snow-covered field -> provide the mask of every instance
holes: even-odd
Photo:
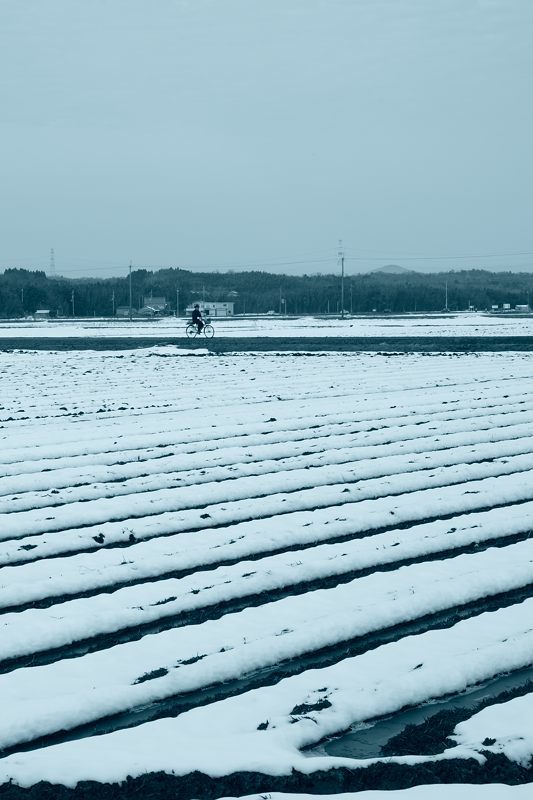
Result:
[[[300,317],[294,318],[279,317],[249,318],[243,317],[212,319],[218,337],[314,337],[419,336],[429,337],[442,336],[516,336],[533,335],[533,316],[497,315],[469,312],[445,314],[414,314],[403,316],[389,315],[385,317],[374,316],[348,317],[344,320],[333,318]],[[13,337],[151,337],[155,338],[185,336],[186,318],[178,319],[168,317],[154,320],[103,319],[71,320],[17,320],[0,322],[0,338]]]
[[[517,769],[528,770],[533,754],[532,696],[523,687],[514,698],[478,709],[451,730],[439,753],[412,752],[366,759],[330,756],[323,742],[408,708],[460,693],[533,665],[533,354],[213,354],[157,346],[143,350],[0,353],[0,781],[29,786],[43,780],[73,786],[84,780],[114,782],[159,771],[181,777],[197,772],[219,780],[239,772],[261,773],[275,781],[296,773],[307,776],[344,768],[443,769],[447,763],[474,763],[478,769],[503,754]],[[454,789],[453,798],[527,797],[521,785],[497,794],[494,786]],[[438,787],[382,794],[386,797],[441,798]]]

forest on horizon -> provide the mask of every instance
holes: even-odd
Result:
[[[341,312],[341,279],[339,274],[324,274],[293,276],[257,271],[227,272],[194,272],[182,269],[162,269],[154,272],[144,269],[136,269],[131,274],[132,309],[139,309],[150,296],[166,297],[169,313],[175,313],[179,290],[179,310],[182,315],[189,303],[204,299],[213,302],[233,302],[235,314],[259,314],[271,311],[292,315],[307,314],[336,314]],[[437,312],[446,309],[456,311],[469,309],[488,310],[494,305],[529,305],[533,282],[533,273],[494,272],[475,269],[434,273],[402,272],[398,274],[382,271],[344,276],[344,310],[353,313],[388,313]],[[13,318],[29,316],[39,309],[48,309],[56,316],[113,316],[113,309],[129,305],[130,289],[129,276],[106,278],[71,278],[46,276],[45,272],[12,268],[0,275],[0,317]]]

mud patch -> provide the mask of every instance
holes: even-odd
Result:
[[[447,740],[457,724],[488,705],[505,702],[515,697],[527,694],[533,690],[533,667],[496,678],[462,694],[401,711],[389,717],[376,720],[373,724],[362,725],[340,736],[321,743],[318,748],[311,748],[310,754],[355,758],[378,758],[382,756],[428,755],[441,753],[454,744]]]
[[[533,783],[533,769],[521,767],[503,756],[488,753],[486,763],[482,765],[472,759],[440,761],[414,765],[397,764],[388,762],[372,764],[364,768],[346,769],[335,769],[304,774],[295,771],[285,776],[273,776],[255,772],[240,772],[216,778],[197,771],[180,777],[160,772],[127,779],[121,783],[105,784],[89,781],[80,782],[73,788],[42,782],[26,789],[10,783],[0,786],[0,800],[140,800],[199,800],[215,800],[222,797],[237,797],[259,793],[282,792],[317,794],[330,794],[368,790],[385,790],[403,789],[418,785],[467,783],[474,784],[502,783],[513,785]]]

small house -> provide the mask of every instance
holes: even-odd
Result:
[[[143,298],[143,305],[139,310],[139,315],[148,317],[159,316],[163,315],[168,312],[168,304],[165,297],[151,296]]]

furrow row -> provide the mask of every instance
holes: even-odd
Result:
[[[159,576],[111,591],[72,600],[57,599],[53,606],[3,614],[1,619],[0,672],[76,657],[138,639],[146,635],[201,622],[268,602],[319,589],[330,588],[379,571],[391,571],[413,564],[456,557],[461,554],[480,552],[490,547],[505,547],[531,538],[533,527],[533,514],[524,513],[515,528],[505,529],[505,519],[510,515],[508,507],[477,515],[475,525],[471,515],[455,518],[453,528],[441,521],[375,535],[370,537],[286,552],[275,555],[175,577]]]
[[[172,513],[175,532],[274,516],[291,511],[303,511],[404,494],[431,488],[465,484],[465,492],[472,491],[467,484],[488,478],[504,477],[514,474],[518,489],[529,483],[529,474],[533,468],[533,453],[494,457],[480,463],[457,463],[453,450],[421,456],[422,464],[410,456],[385,459],[387,467],[379,469],[379,459],[369,463],[368,477],[355,466],[343,465],[275,474],[267,481],[255,478],[241,478],[219,484],[215,482],[182,488],[160,489],[145,494],[73,503],[63,506],[0,515],[0,539],[9,545],[9,540],[20,540],[19,548],[35,544],[33,537],[51,534],[58,538],[58,550],[64,549],[71,538],[66,531],[79,530],[78,542],[84,538],[88,545],[133,542],[138,538],[131,528],[132,521]],[[95,539],[94,526],[108,524],[108,520],[119,524],[115,539],[101,531]],[[395,460],[405,468],[414,470],[396,473],[392,471]],[[477,458],[477,452],[465,448],[464,457]],[[529,439],[517,446],[529,449]],[[427,461],[437,462],[434,468],[427,467]]]
[[[184,694],[217,687],[221,697],[250,689],[248,682],[259,686],[279,680],[281,674],[295,674],[363,652],[375,645],[407,636],[406,624],[415,623],[417,632],[450,625],[488,609],[491,597],[499,608],[533,595],[533,559],[528,541],[511,546],[426,564],[418,564],[384,574],[375,574],[329,589],[287,598],[192,626],[170,630],[79,658],[16,671],[2,675],[2,689],[12,700],[0,720],[0,748],[5,750],[25,742],[121,715],[115,729],[169,714],[168,702]],[[234,682],[228,693],[227,681]]]
[[[223,408],[209,409],[200,407],[196,413],[188,413],[184,410],[150,416],[143,415],[141,419],[143,434],[138,434],[139,422],[134,418],[122,417],[121,431],[117,434],[116,421],[111,420],[106,423],[100,420],[71,422],[64,431],[56,426],[43,426],[47,430],[54,430],[55,445],[51,446],[49,437],[36,427],[28,436],[27,446],[21,439],[18,447],[12,431],[9,437],[10,448],[2,447],[2,462],[6,464],[45,457],[51,458],[96,453],[114,446],[117,450],[143,446],[142,436],[147,446],[155,445],[153,438],[147,440],[146,436],[160,434],[161,443],[179,442],[175,431],[183,431],[183,418],[188,418],[192,427],[189,434],[184,434],[184,441],[191,440],[202,441],[202,436],[216,440],[222,436],[217,423],[210,428],[205,425],[205,414],[207,410],[214,423],[223,422],[237,433],[243,432],[247,424],[265,423],[268,418],[264,413],[266,409],[275,411],[277,419],[274,429],[283,427],[283,418],[290,418],[298,428],[297,416],[316,417],[315,422],[324,416],[324,399],[314,400],[268,399],[262,395],[263,407],[247,409],[242,405],[239,413],[227,411],[229,403],[225,403]],[[360,387],[347,394],[340,395],[343,405],[353,405],[362,419],[379,419],[380,407],[382,420],[397,408],[404,416],[427,404],[423,384],[418,395],[414,390],[411,397],[397,391],[387,391],[385,400],[382,389],[376,397],[368,397]],[[461,400],[466,407],[470,401],[474,407],[494,400],[501,404],[503,393],[511,404],[520,399],[527,399],[531,380],[525,378],[520,390],[511,384],[507,393],[500,381],[486,385],[468,384],[464,387],[448,387],[432,388],[433,407],[436,411],[439,405],[453,405],[453,399]],[[326,417],[353,420],[354,415],[330,414]],[[91,424],[91,437],[89,441],[82,433]],[[263,409],[263,419],[258,421],[256,413]],[[195,434],[194,428],[203,429],[201,435]],[[235,427],[236,417],[242,423]],[[299,426],[305,428],[305,419]]]
[[[429,433],[435,426],[424,424],[408,425],[401,429],[375,432],[364,436],[348,433],[305,440],[300,443],[266,445],[187,455],[166,455],[148,464],[113,465],[104,470],[93,469],[80,474],[79,470],[71,469],[18,479],[0,479],[0,493],[9,488],[17,495],[7,493],[0,497],[0,514],[43,508],[50,508],[75,502],[154,491],[163,488],[202,484],[255,476],[279,481],[283,472],[313,469],[307,480],[315,475],[321,484],[320,474],[316,475],[316,469],[341,464],[357,463],[361,478],[401,470],[401,462],[394,456],[417,456],[407,463],[404,471],[412,471],[425,463],[418,454],[438,453],[433,460],[435,466],[450,462],[450,453],[444,459],[441,451],[455,449],[456,463],[486,460],[493,457],[527,452],[530,448],[526,444],[533,428],[533,412],[522,411],[515,414],[486,417],[466,422],[440,422],[438,435]],[[467,450],[471,445],[483,445],[475,451]],[[383,465],[384,472],[376,471],[378,462]],[[97,480],[107,477],[107,483]],[[39,490],[39,484],[48,487]]]
[[[530,483],[518,487],[514,475],[501,478],[474,482],[465,490],[455,486],[417,492],[409,495],[346,504],[335,511],[331,507],[205,530],[200,535],[195,531],[169,535],[130,545],[125,549],[102,549],[92,552],[41,560],[26,564],[5,567],[0,570],[1,603],[4,609],[21,609],[37,605],[45,608],[60,599],[84,597],[125,586],[151,581],[160,577],[181,577],[200,569],[211,569],[273,554],[313,547],[320,543],[337,543],[379,532],[388,532],[433,520],[435,527],[430,529],[430,537],[443,535],[453,547],[507,534],[512,535],[526,532],[531,524],[533,489]],[[488,518],[465,517],[459,526],[445,521],[470,512],[483,512],[494,509]],[[442,549],[442,542],[425,546],[429,551]],[[497,529],[491,528],[493,518],[497,521]],[[488,533],[484,526],[488,519]]]

